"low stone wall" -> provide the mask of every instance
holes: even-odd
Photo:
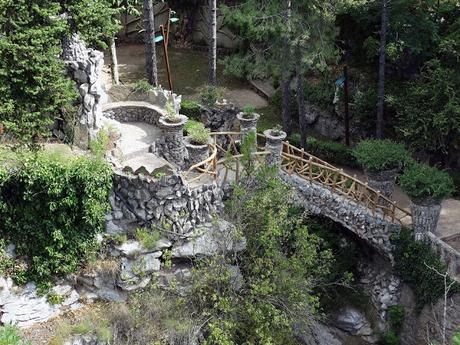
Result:
[[[110,201],[113,211],[108,217],[108,232],[117,232],[119,227],[127,221],[136,222],[140,225],[153,225],[167,230],[172,238],[186,236],[197,225],[205,222],[209,222],[220,213],[223,207],[221,190],[215,183],[200,185],[192,189],[180,175],[176,174],[169,176],[164,176],[157,179],[149,177],[128,175],[118,172],[114,175],[114,187]]]
[[[456,250],[447,243],[437,236],[431,232],[428,232],[426,237],[434,251],[437,252],[441,259],[446,265],[449,273],[452,278],[460,282],[460,280],[458,276],[460,263],[460,252]]]
[[[159,118],[165,114],[165,110],[163,108],[159,107],[147,102],[129,101],[124,102],[107,103],[103,107],[103,115],[107,118],[115,120],[119,122],[141,122],[148,123],[154,125],[158,125]]]
[[[354,233],[376,249],[381,254],[391,259],[393,258],[390,237],[393,233],[401,231],[401,227],[384,219],[377,213],[374,216],[371,211],[340,195],[334,193],[327,188],[314,182],[307,181],[294,174],[290,175],[281,171],[280,176],[284,181],[298,190],[304,207],[311,213],[325,216],[342,225]]]

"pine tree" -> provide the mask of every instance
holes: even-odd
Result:
[[[61,9],[58,3],[44,0],[7,0],[0,3],[0,120],[5,126],[6,131],[12,135],[17,141],[30,144],[49,134],[49,125],[53,123],[54,119],[60,117],[76,97],[72,82],[66,78],[64,64],[59,58],[61,52],[60,41],[64,34],[68,30],[67,21],[59,16]]]

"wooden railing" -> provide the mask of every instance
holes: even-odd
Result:
[[[370,187],[365,183],[328,163],[286,142],[283,142],[282,159],[281,168],[289,174],[294,174],[308,181],[317,183],[346,198],[370,210],[373,215],[378,215],[394,223],[404,224],[409,223],[411,216],[410,212],[398,206],[396,202],[387,198],[380,192]],[[195,181],[206,175],[216,179],[220,176],[223,184],[229,179],[238,181],[242,172],[241,160],[243,156],[240,151],[239,144],[241,132],[211,132],[212,143],[210,147],[212,153],[208,159],[191,167],[185,174],[186,177],[196,174],[191,181]],[[254,161],[260,162],[270,153],[260,147],[252,153]],[[265,142],[265,136],[257,134],[259,144]]]

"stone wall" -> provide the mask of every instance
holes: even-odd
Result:
[[[114,177],[114,187],[110,201],[113,211],[108,217],[108,232],[113,233],[119,231],[119,228],[128,222],[135,222],[140,225],[154,225],[163,228],[167,227],[172,238],[185,236],[198,224],[212,221],[213,216],[217,216],[223,208],[222,197],[222,192],[215,183],[200,185],[192,189],[180,175],[163,176],[158,179],[142,176],[127,175],[119,172]]]
[[[434,251],[440,256],[441,260],[445,263],[449,273],[451,277],[455,279],[460,282],[460,280],[458,276],[460,264],[460,252],[451,246],[442,239],[430,232],[428,232],[426,237]]]
[[[79,126],[75,130],[75,135],[74,140],[77,145],[83,148],[87,148],[90,140],[101,124],[102,114],[102,106],[107,100],[107,95],[102,80],[102,68],[104,64],[104,56],[102,52],[88,48],[75,32],[73,35],[63,41],[63,52],[62,57],[65,62],[69,76],[75,81],[77,90],[79,94],[78,114],[77,114]]]
[[[364,240],[381,254],[391,259],[393,258],[390,237],[393,233],[400,231],[401,227],[386,220],[377,214],[373,215],[371,211],[340,195],[334,193],[329,189],[319,184],[305,180],[296,175],[289,175],[284,172],[280,172],[280,177],[286,182],[295,188],[299,193],[300,199],[304,207],[311,213],[325,216],[342,225]]]
[[[165,115],[164,109],[160,107],[147,102],[131,101],[122,102],[108,103],[103,106],[103,115],[107,118],[121,122],[141,122],[148,123],[154,125],[158,125],[158,121],[161,116]]]

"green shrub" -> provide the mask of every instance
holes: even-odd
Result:
[[[247,116],[252,117],[255,112],[255,107],[251,105],[248,105],[244,106],[243,110],[244,114],[249,115]]]
[[[422,200],[428,198],[432,198],[436,200],[440,200],[451,195],[455,189],[453,181],[449,174],[438,169],[424,164],[417,164],[413,164],[407,167],[399,179],[399,184],[412,200]]]
[[[435,303],[444,293],[444,279],[427,266],[435,269],[440,272],[446,272],[446,267],[437,254],[428,244],[419,241],[415,241],[412,236],[412,232],[404,228],[400,233],[392,238],[392,242],[394,246],[393,252],[395,263],[395,269],[397,273],[406,283],[410,285],[415,295],[416,301],[416,307],[419,312],[426,304]],[[453,293],[459,291],[459,285],[455,284],[451,291]],[[447,283],[450,283],[450,278]]]
[[[209,129],[204,127],[203,123],[196,122],[187,129],[187,132],[189,137],[192,144],[203,145],[207,144],[209,141],[210,135],[210,131]]]
[[[181,121],[179,117],[175,108],[174,102],[170,101],[169,100],[166,104],[166,114],[165,116],[167,121],[171,123],[177,123]]]
[[[19,335],[19,330],[15,327],[10,325],[6,325],[4,326],[0,326],[0,345],[30,345],[30,343],[21,339]]]
[[[405,307],[402,305],[393,305],[395,306],[390,306],[388,309],[388,317],[391,329],[398,333],[401,329],[402,328],[405,317]]]
[[[142,245],[142,246],[148,250],[152,250],[156,248],[157,243],[160,238],[160,233],[157,231],[151,230],[144,228],[138,228],[136,231],[136,238]]]
[[[141,92],[145,93],[149,91],[154,90],[154,87],[145,79],[141,79],[137,81],[136,81],[132,87],[132,90],[135,92]]]
[[[223,96],[223,90],[224,89],[209,85],[207,85],[202,88],[200,92],[200,96],[202,104],[203,104],[210,107],[214,106]]]
[[[354,168],[358,167],[359,165],[355,157],[351,148],[341,143],[332,141],[321,140],[311,137],[307,137],[307,151],[311,154],[329,163],[334,164],[342,165]],[[294,132],[288,139],[290,143],[297,147],[301,146],[300,145],[300,134]]]
[[[102,160],[89,157],[61,156],[44,152],[25,154],[21,156],[21,164],[17,166],[14,173],[0,174],[2,176],[0,194],[0,218],[2,222],[0,237],[16,245],[16,252],[28,260],[27,278],[38,283],[50,282],[55,276],[63,276],[76,270],[89,252],[95,248],[95,234],[104,230],[105,214],[109,208],[108,197],[112,182],[111,178],[112,174],[111,167]]]
[[[400,345],[400,337],[392,330],[390,330],[381,335],[380,342],[383,345]]]
[[[455,188],[453,195],[456,197],[460,197],[460,172],[456,172],[458,171],[454,172],[450,172],[450,175],[453,181]]]
[[[380,171],[396,169],[402,167],[410,161],[410,156],[404,145],[388,139],[382,140],[370,139],[361,141],[353,150],[353,154],[356,158],[359,164],[365,169],[370,172],[380,172]]]
[[[198,121],[200,121],[201,117],[201,113],[200,106],[197,102],[189,100],[183,100],[181,103],[181,113],[186,116],[190,119]]]

